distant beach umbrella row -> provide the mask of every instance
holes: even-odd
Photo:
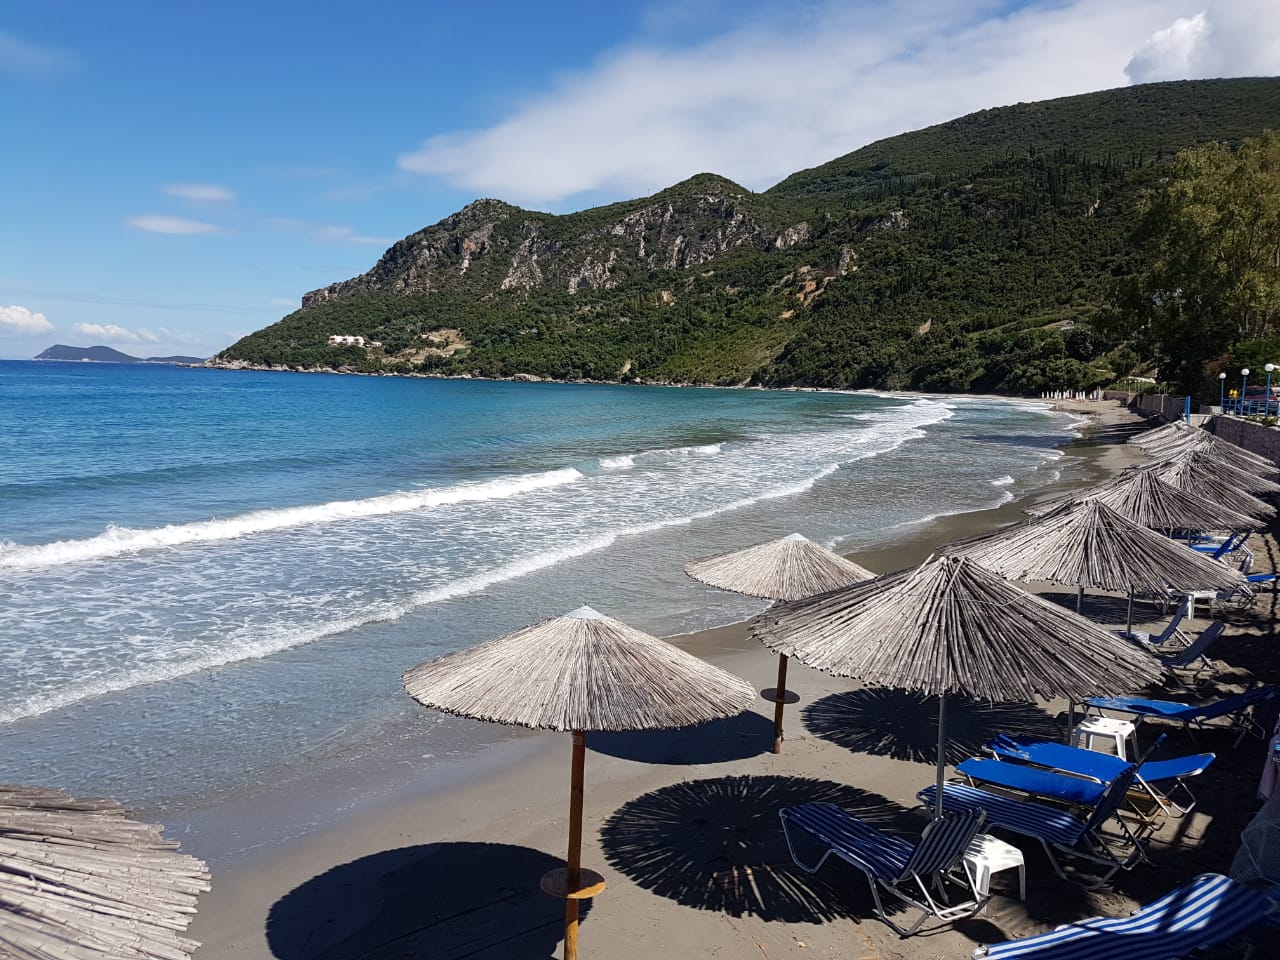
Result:
[[[1264,476],[1220,459],[1210,451],[1202,449],[1187,449],[1157,458],[1148,468],[1155,472],[1163,480],[1187,492],[1196,493],[1198,489],[1213,489],[1220,492],[1223,497],[1240,496],[1241,492],[1251,494],[1280,492],[1280,484]],[[1232,506],[1231,499],[1223,499],[1225,505]],[[1240,507],[1241,511],[1252,513],[1251,509]]]
[[[160,827],[130,820],[121,806],[111,800],[77,799],[55,789],[0,785],[0,957],[30,960],[185,960],[200,945],[182,935],[195,913],[197,895],[210,888],[208,869],[202,861],[176,852],[177,843],[163,839]]]
[[[1082,491],[1076,491],[1026,508],[1026,512],[1033,515],[1044,515],[1066,503],[1087,499],[1098,500],[1126,518],[1149,528],[1168,531],[1179,530],[1246,530],[1262,526],[1259,520],[1231,507],[1183,491],[1166,482],[1151,468],[1132,467],[1101,483]]]
[[[1177,590],[1238,588],[1245,581],[1242,574],[1123,516],[1097,497],[1065,504],[1044,515],[942,548],[949,554],[968,557],[1011,581],[1053,583],[1112,591],[1161,593],[1167,586]]]
[[[1280,473],[1280,467],[1274,461],[1217,437],[1202,429],[1186,426],[1179,423],[1166,425],[1134,436],[1129,442],[1140,447],[1157,459],[1188,451],[1199,451],[1209,453],[1217,460],[1262,476],[1274,476]]]

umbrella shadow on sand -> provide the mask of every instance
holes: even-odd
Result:
[[[383,851],[336,867],[300,885],[274,904],[267,920],[267,937],[273,956],[279,960],[379,960],[416,956],[442,960],[545,960],[554,956],[563,936],[564,902],[541,893],[538,879],[549,870],[563,864],[563,859],[530,848],[506,844],[446,842]],[[581,903],[582,916],[589,914],[590,901]]]
[[[589,734],[586,739],[587,748],[594,752],[642,763],[681,765],[725,762],[758,756],[771,750],[774,723],[757,713],[747,711],[736,716],[710,721],[698,726],[656,731],[601,732]]]
[[[937,697],[894,689],[868,688],[831,694],[808,705],[801,712],[807,732],[859,753],[930,764],[937,761]],[[947,699],[946,760],[952,764],[982,753],[984,745],[996,734],[1003,733],[1060,739],[1062,731],[1055,719],[1030,704],[980,702],[953,695]]]
[[[1085,618],[1104,625],[1114,624],[1125,625],[1128,614],[1128,597],[1101,595],[1085,591],[1081,613]],[[1164,614],[1158,604],[1147,600],[1134,598],[1133,607],[1134,624],[1153,622],[1170,617],[1173,611]],[[1038,594],[1042,599],[1076,613],[1077,596],[1075,592],[1052,591]]]
[[[830,781],[780,776],[742,776],[680,782],[641,796],[616,809],[601,828],[601,845],[608,864],[643,888],[692,908],[784,922],[818,922],[871,915],[871,899],[861,875],[840,861],[830,860],[816,876],[793,865],[778,817],[779,808],[817,801],[832,802],[879,828],[916,838],[925,821],[878,794]],[[814,863],[821,852],[805,849],[800,855]]]

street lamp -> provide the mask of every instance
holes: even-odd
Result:
[[[1222,413],[1226,413],[1225,406],[1225,380],[1228,375],[1224,372],[1220,372],[1218,376],[1220,381],[1220,402],[1219,406]]]
[[[1242,368],[1241,371],[1242,378],[1241,399],[1240,413],[1242,416],[1247,414],[1246,397],[1247,399],[1247,379],[1250,372],[1249,368]]]

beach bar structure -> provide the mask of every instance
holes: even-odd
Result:
[[[581,866],[581,849],[586,733],[682,728],[737,715],[750,707],[755,691],[746,681],[654,637],[584,606],[567,614],[420,665],[403,674],[405,690],[422,705],[454,715],[527,728],[572,733],[569,833],[566,866],[542,877],[543,892],[565,899],[565,960],[577,960],[579,901],[598,895],[605,887],[604,877]]]

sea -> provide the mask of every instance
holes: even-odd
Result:
[[[1075,436],[1080,422],[1037,403],[954,397],[343,376],[98,363],[0,361],[0,778],[122,800],[144,815],[173,823],[306,777],[383,758],[429,784],[459,754],[476,748],[460,721],[431,714],[404,695],[400,675],[414,665],[587,604],[655,635],[679,634],[750,617],[765,603],[698,584],[682,572],[684,562],[798,532],[846,554],[880,546],[939,516],[991,508],[1058,479],[1072,464],[1060,448]]]

